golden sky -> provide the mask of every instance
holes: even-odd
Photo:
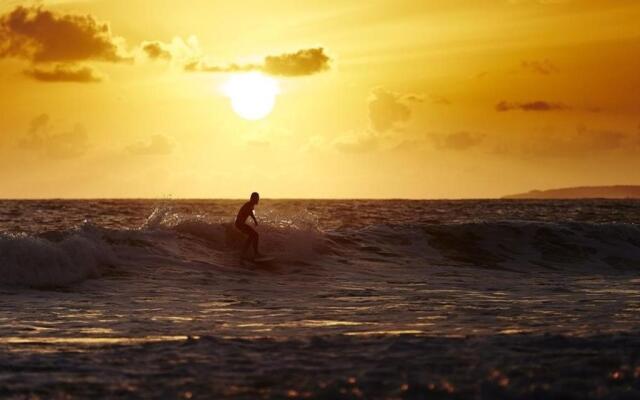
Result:
[[[636,0],[552,0],[292,1],[144,0],[24,1],[0,0],[0,198],[114,197],[243,198],[255,190],[270,198],[485,198],[534,189],[585,185],[640,184],[640,3]]]

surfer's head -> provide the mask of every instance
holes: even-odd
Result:
[[[250,197],[250,202],[254,204],[258,204],[259,202],[259,197],[260,199],[259,193],[255,192],[253,192]]]

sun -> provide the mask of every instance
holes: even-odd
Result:
[[[225,95],[230,98],[232,108],[239,116],[248,120],[258,120],[266,117],[271,113],[275,104],[275,100],[280,91],[277,81],[258,72],[237,74],[230,77],[223,86],[222,89]]]

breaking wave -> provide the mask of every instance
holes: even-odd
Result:
[[[544,269],[551,270],[612,272],[640,268],[640,226],[635,224],[570,222],[562,223],[515,221],[474,222],[447,224],[380,224],[361,227],[339,227],[329,230],[321,230],[313,214],[301,211],[292,217],[269,211],[259,227],[262,249],[275,256],[280,267],[308,265],[330,268],[334,266],[356,268],[361,265],[421,267],[442,266],[497,269],[522,272]],[[101,276],[112,267],[126,269],[136,266],[172,265],[177,267],[199,265],[217,268],[234,268],[241,264],[237,253],[245,239],[228,220],[200,215],[182,215],[160,208],[155,210],[138,229],[111,229],[86,224],[72,231],[50,232],[38,235],[16,234],[0,234],[0,284],[12,286],[49,287],[61,286]]]
[[[53,287],[66,285],[101,275],[107,267],[118,264],[117,258],[109,246],[89,230],[85,229],[76,232],[59,235],[55,233],[46,234],[41,237],[22,234],[0,234],[0,284],[39,287]]]

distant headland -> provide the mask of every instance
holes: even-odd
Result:
[[[547,190],[534,190],[524,193],[510,195],[502,197],[505,199],[574,199],[593,198],[616,199],[640,199],[640,185],[618,185],[614,186],[590,186],[563,188]]]

